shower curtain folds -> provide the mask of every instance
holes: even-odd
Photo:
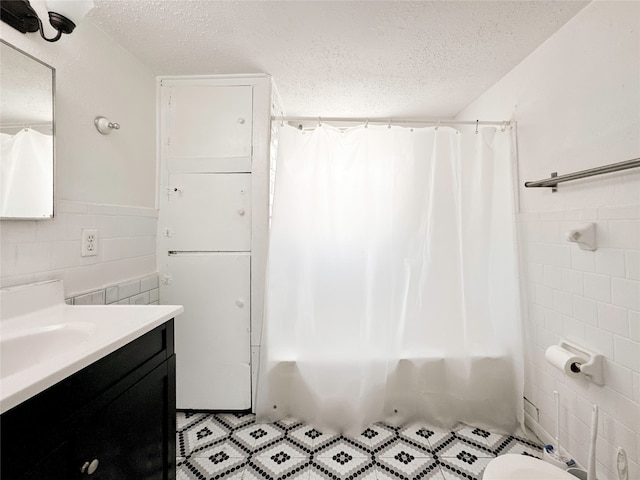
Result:
[[[257,400],[258,418],[275,420],[291,415],[328,430],[358,434],[370,423],[383,419],[401,422],[420,419],[444,427],[462,421],[510,432],[522,424],[522,352],[520,334],[510,133],[492,127],[466,133],[450,128],[407,128],[370,125],[343,130],[324,125],[310,132],[283,125],[280,131],[273,212],[267,272],[266,299]]]

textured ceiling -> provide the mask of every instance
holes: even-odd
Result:
[[[291,1],[95,0],[95,7],[87,17],[135,55],[157,75],[267,73],[273,75],[287,115],[385,117],[453,117],[526,57],[588,3],[583,1],[399,1]]]

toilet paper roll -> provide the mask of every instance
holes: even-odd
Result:
[[[567,374],[572,375],[577,375],[579,372],[574,364],[580,365],[585,363],[584,359],[574,355],[573,353],[557,345],[552,345],[545,352],[545,357],[550,364]]]

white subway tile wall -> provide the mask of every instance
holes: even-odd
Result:
[[[144,277],[156,272],[156,232],[158,215],[156,209],[93,204],[65,201],[57,201],[54,220],[26,221],[3,220],[0,232],[1,246],[1,286],[4,287],[55,278],[63,279],[66,297],[80,297],[84,294],[102,290],[109,285],[123,285],[125,295],[113,288],[105,291],[102,301],[108,303],[130,297],[143,291],[139,284],[136,291],[130,293],[125,280]],[[81,257],[81,231],[86,228],[98,229],[98,256]],[[83,297],[78,302],[92,302],[97,300]]]
[[[599,478],[617,478],[614,460],[618,446],[625,448],[629,461],[629,478],[640,478],[640,205],[539,213],[523,213],[518,216],[520,249],[526,282],[524,290],[528,297],[526,332],[529,337],[526,366],[525,396],[539,411],[539,424],[548,432],[555,432],[556,420],[553,390],[558,390],[561,397],[560,441],[563,447],[582,465],[587,465],[592,404],[597,402],[600,412],[597,452]],[[545,361],[544,352],[548,346],[558,343],[561,338],[570,339],[605,355],[605,386],[598,386],[583,379],[569,378]],[[586,251],[564,241],[564,232],[585,222],[596,223],[597,251]]]
[[[159,304],[158,275],[155,273],[144,277],[125,281],[118,285],[113,285],[97,290],[70,297],[66,299],[67,304],[76,305],[101,305],[110,304],[143,305],[155,305]]]

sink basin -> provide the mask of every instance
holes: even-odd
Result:
[[[182,312],[183,307],[172,305],[117,305],[73,306],[65,304],[62,280],[54,280],[0,289],[0,415],[139,337]]]
[[[49,361],[59,355],[66,354],[73,350],[83,348],[83,344],[89,340],[95,327],[88,323],[77,322],[73,323],[58,324],[29,329],[16,333],[2,336],[0,340],[0,378],[5,378],[42,362]]]

